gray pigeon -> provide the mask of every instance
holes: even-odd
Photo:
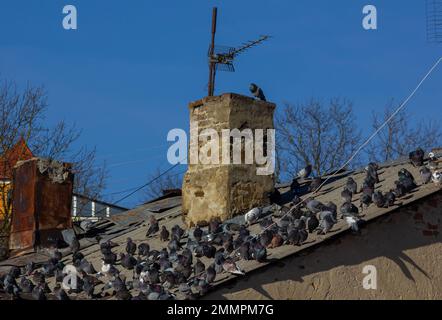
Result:
[[[262,101],[266,101],[266,98],[264,94],[262,89],[257,86],[256,84],[252,83],[251,83],[249,87],[249,89],[253,96],[257,99]]]
[[[430,169],[424,166],[425,167],[421,167],[420,170],[419,170],[422,181],[423,184],[427,184],[431,181],[432,173]]]

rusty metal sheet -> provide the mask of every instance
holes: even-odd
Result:
[[[48,246],[64,240],[61,231],[72,228],[71,209],[73,185],[73,175],[70,171],[70,164],[61,164],[62,168],[68,173],[64,176],[64,180],[55,182],[52,170],[41,170],[41,159],[35,158],[30,160],[21,162],[14,168],[12,226],[11,228],[10,247],[11,250],[21,250],[33,247],[37,245],[42,246]]]

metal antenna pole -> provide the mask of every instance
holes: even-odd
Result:
[[[212,27],[211,40],[211,44],[209,52],[209,75],[208,92],[208,96],[213,96],[214,92],[215,82],[215,61],[213,61],[213,57],[215,45],[215,38],[217,18],[217,8],[215,7],[213,8],[212,17]]]

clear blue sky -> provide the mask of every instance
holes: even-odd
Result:
[[[237,73],[218,73],[216,93],[227,92],[248,93],[248,84],[253,81],[259,84],[265,91],[267,98],[281,105],[285,102],[301,102],[313,96],[325,99],[336,96],[347,97],[353,101],[361,128],[368,134],[370,129],[368,120],[373,110],[382,110],[390,98],[403,99],[442,53],[442,46],[426,43],[425,1],[361,1],[357,0],[277,1],[203,1],[197,0],[177,1],[119,1],[77,0],[55,1],[1,0],[0,5],[0,75],[4,78],[14,79],[20,84],[45,85],[49,95],[48,123],[63,119],[76,123],[83,131],[80,144],[97,147],[100,159],[108,163],[111,176],[106,194],[143,184],[150,173],[159,166],[166,170],[167,132],[173,128],[189,129],[187,103],[205,96],[208,71],[206,55],[210,37],[211,8],[215,5],[219,7],[217,43],[234,46],[263,34],[271,34],[273,39],[239,57],[236,62]],[[427,117],[442,120],[442,69],[440,67],[407,108],[414,118]],[[362,28],[362,7],[373,3],[378,9],[378,31],[367,31]],[[76,5],[78,12],[78,31],[67,31],[62,28],[62,7],[68,4]],[[134,205],[140,200],[137,194],[123,204]]]

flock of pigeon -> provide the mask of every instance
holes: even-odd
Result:
[[[101,241],[100,246],[102,265],[98,272],[80,251],[80,243],[76,238],[71,242],[72,259],[71,263],[75,269],[75,287],[71,288],[64,287],[63,283],[67,276],[66,265],[59,250],[55,248],[51,252],[49,260],[40,267],[31,262],[23,268],[12,267],[8,273],[0,278],[0,288],[14,299],[18,299],[26,293],[36,300],[43,300],[51,296],[56,299],[68,301],[75,293],[77,300],[83,296],[91,299],[114,298],[124,300],[162,300],[180,298],[193,299],[205,294],[209,290],[218,274],[226,272],[241,275],[245,274],[236,263],[240,260],[254,260],[258,262],[267,262],[267,249],[287,245],[302,246],[313,232],[324,235],[330,231],[339,219],[343,219],[355,233],[359,233],[364,209],[372,205],[382,208],[398,205],[397,200],[416,188],[417,184],[412,174],[406,169],[400,169],[394,188],[384,193],[375,188],[379,182],[378,167],[375,163],[370,163],[365,169],[365,178],[360,188],[352,177],[348,177],[341,193],[343,204],[339,207],[332,202],[322,203],[312,197],[303,200],[295,193],[289,208],[283,207],[277,213],[265,208],[254,208],[245,214],[244,223],[222,222],[215,220],[210,221],[207,227],[196,227],[187,231],[176,225],[169,230],[164,225],[160,226],[154,216],[150,217],[145,242],[137,244],[129,237],[124,248],[111,241]],[[412,165],[420,168],[421,179],[424,184],[432,181],[438,185],[442,185],[442,173],[437,170],[438,161],[432,153],[428,161],[424,166],[424,152],[419,149],[409,154]],[[298,173],[290,188],[296,191],[299,179],[306,179],[312,174],[312,167],[309,165]],[[148,240],[157,236],[166,246],[160,250],[151,249]],[[322,179],[312,179],[310,187],[313,192],[321,183]],[[249,229],[251,224],[259,224],[260,232],[252,234]],[[51,290],[48,285],[48,279],[55,278],[55,287]],[[359,206],[354,204],[353,197],[359,193]]]

